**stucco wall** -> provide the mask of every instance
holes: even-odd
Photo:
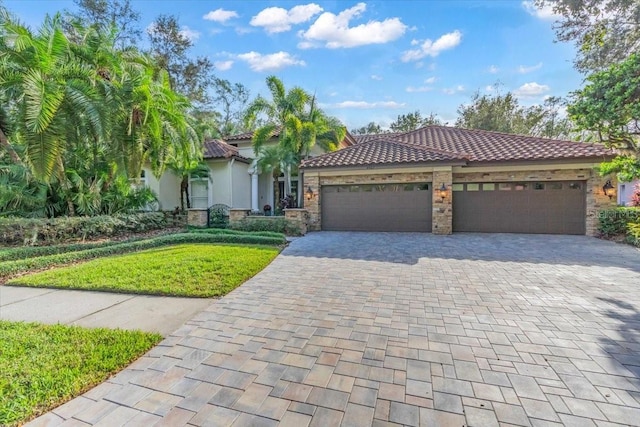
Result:
[[[635,185],[640,185],[640,180],[636,180],[636,181],[624,183],[619,183],[617,196],[619,205],[628,205],[634,192]]]
[[[147,186],[158,196],[159,208],[161,210],[173,210],[176,206],[180,206],[180,179],[172,170],[166,170],[160,178],[154,176],[150,168],[146,167],[144,169],[146,177]]]
[[[236,161],[233,165],[232,170],[232,202],[231,206],[234,208],[251,209],[251,177],[248,172],[249,166],[248,164]]]

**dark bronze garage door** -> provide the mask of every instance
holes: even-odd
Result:
[[[432,188],[431,183],[416,183],[414,184],[356,185],[340,186],[323,186],[321,200],[322,230],[345,231],[410,231],[431,232],[432,204]]]
[[[453,184],[453,230],[460,232],[535,233],[585,235],[586,198],[586,183],[582,181],[559,182],[493,183]]]

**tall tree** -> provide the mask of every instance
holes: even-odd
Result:
[[[442,121],[433,113],[426,117],[423,118],[419,110],[414,110],[416,111],[401,115],[398,115],[396,120],[389,125],[392,132],[406,132],[418,129],[428,125],[443,125]]]
[[[73,0],[79,10],[75,11],[66,11],[72,20],[76,20],[84,26],[97,25],[104,31],[109,31],[114,28],[117,36],[113,39],[113,43],[121,48],[128,46],[135,45],[139,42],[142,33],[139,27],[140,13],[132,7],[131,0]]]
[[[382,129],[380,125],[374,122],[369,122],[367,125],[359,128],[355,128],[350,131],[351,134],[359,135],[374,134],[381,134],[386,132]]]
[[[223,139],[231,135],[241,133],[246,129],[244,125],[244,116],[249,98],[249,91],[242,83],[232,83],[227,80],[216,77],[212,79],[212,90],[213,94],[211,100],[217,114],[217,129],[218,137]],[[250,123],[247,127],[251,127]]]
[[[568,112],[579,128],[595,132],[601,141],[623,153],[612,162],[604,163],[601,167],[601,172],[605,174],[615,172],[622,181],[629,181],[640,176],[640,55],[634,52],[625,60],[617,64],[613,64],[604,70],[590,75],[587,79],[587,85],[582,89],[574,93],[572,103],[568,108]]]
[[[631,53],[640,50],[640,2],[633,0],[536,0],[536,6],[541,7],[551,7],[560,18],[555,27],[558,40],[565,42],[574,42],[577,48],[577,55],[575,63],[577,69],[583,72],[597,71],[607,68],[610,64],[622,61]]]
[[[168,71],[172,89],[188,97],[192,101],[205,105],[209,100],[208,87],[212,81],[213,65],[209,59],[203,56],[194,59],[189,57],[188,52],[193,46],[192,40],[185,34],[180,25],[177,17],[170,15],[159,15],[147,30],[151,48],[151,53],[160,67]]]
[[[272,138],[274,133],[278,130],[278,144],[285,181],[285,192],[288,196],[291,192],[291,176],[300,161],[308,156],[311,150],[316,144],[326,151],[334,151],[346,135],[346,128],[336,119],[325,114],[317,105],[315,98],[301,88],[295,87],[287,91],[281,80],[274,76],[268,76],[266,82],[272,99],[268,100],[260,95],[248,106],[246,117],[247,121],[255,121],[258,115],[264,115],[266,124],[255,130],[253,137],[253,143],[254,151],[258,157],[263,153],[263,149]],[[303,192],[298,191],[299,203]]]

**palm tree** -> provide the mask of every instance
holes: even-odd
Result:
[[[315,97],[298,87],[286,91],[284,85],[281,80],[274,76],[269,76],[266,81],[269,90],[271,94],[271,101],[259,96],[249,105],[247,113],[247,121],[255,120],[259,114],[266,116],[266,124],[255,131],[252,138],[254,151],[258,159],[266,154],[263,148],[267,142],[271,140],[275,132],[279,130],[277,153],[280,157],[279,163],[285,176],[285,195],[289,195],[291,191],[291,174],[303,159],[308,157],[311,150],[317,143],[326,151],[332,151],[336,149],[346,134],[346,128],[335,118],[326,115],[316,104]],[[302,191],[298,190],[298,206],[302,201]],[[274,150],[269,156],[276,155]]]

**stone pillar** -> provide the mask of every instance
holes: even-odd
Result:
[[[590,177],[587,181],[586,196],[586,208],[587,212],[586,223],[586,236],[598,236],[599,216],[600,212],[607,209],[615,208],[617,205],[617,195],[618,187],[617,179],[613,176],[602,177],[596,170],[592,170]],[[604,194],[603,186],[609,179],[614,188],[608,190],[608,195]]]
[[[254,171],[251,175],[251,210],[254,211],[259,211],[258,194],[258,177],[259,175]]]
[[[188,209],[187,216],[187,225],[197,227],[208,227],[208,210],[200,208],[192,208]]]
[[[445,167],[441,168],[434,168],[432,186],[433,184],[432,213],[432,234],[447,235],[452,233],[452,181],[452,171],[451,167]],[[443,183],[447,190],[446,197],[442,200],[440,189]]]
[[[305,175],[305,184],[307,188],[311,188],[314,193],[314,197],[310,200],[305,200],[304,204],[305,208],[308,212],[309,218],[307,226],[309,231],[317,231],[321,230],[321,219],[320,215],[321,207],[321,193],[319,183],[319,177],[317,174],[306,172]]]
[[[300,231],[300,235],[305,235],[308,229],[307,224],[309,217],[308,211],[305,209],[301,209],[284,209],[285,217],[287,224],[293,226],[291,227]]]
[[[238,222],[249,216],[250,212],[250,210],[246,209],[230,209],[229,212],[229,223],[232,224],[236,222]]]

